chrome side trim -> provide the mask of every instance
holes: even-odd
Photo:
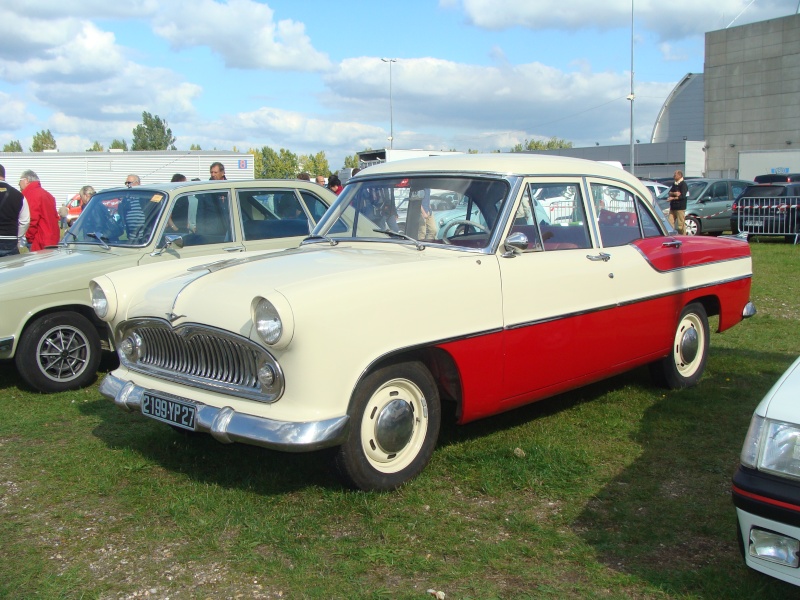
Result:
[[[232,443],[237,442],[281,451],[296,452],[312,451],[342,444],[346,437],[349,429],[349,415],[319,421],[303,422],[292,422],[280,421],[238,412],[230,407],[218,408],[182,399],[191,402],[197,407],[196,424],[196,431],[209,434],[222,443]],[[146,390],[130,381],[127,382],[109,373],[100,384],[100,392],[103,396],[112,400],[118,407],[129,412],[140,410],[143,395]],[[154,391],[156,395],[168,397],[173,395]]]

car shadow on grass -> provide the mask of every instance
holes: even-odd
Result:
[[[209,435],[173,430],[170,426],[143,416],[139,412],[127,413],[106,399],[99,399],[81,404],[79,410],[86,415],[96,418],[98,422],[92,433],[110,448],[129,450],[159,465],[169,472],[184,474],[194,480],[230,488],[246,489],[262,495],[281,494],[311,486],[342,488],[330,466],[330,450],[307,453],[285,453],[244,444],[222,444]]]
[[[573,530],[594,549],[597,560],[612,570],[646,580],[669,595],[715,598],[793,597],[798,591],[794,587],[755,572],[745,566],[737,544],[735,510],[730,496],[731,478],[737,466],[742,443],[754,408],[782,373],[776,365],[788,366],[793,358],[783,354],[717,348],[713,351],[709,371],[697,387],[667,394],[645,411],[632,439],[642,448],[642,454],[587,501],[582,511],[572,525]]]

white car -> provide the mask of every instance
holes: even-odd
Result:
[[[615,167],[578,159],[522,154],[432,156],[374,165],[351,180],[302,246],[279,252],[209,261],[129,269],[94,279],[90,289],[96,314],[113,329],[121,367],[106,376],[99,390],[124,410],[134,410],[178,428],[207,433],[223,443],[239,442],[296,452],[335,446],[335,464],[346,483],[365,490],[392,490],[419,474],[431,458],[438,438],[442,401],[454,402],[458,422],[467,423],[650,363],[655,381],[670,387],[694,386],[703,373],[711,338],[708,315],[722,332],[754,313],[749,294],[752,271],[749,245],[741,240],[673,237],[652,207],[649,192],[637,179]],[[440,237],[417,239],[371,221],[356,201],[363,196],[391,196],[405,188],[416,203],[426,190],[444,190],[468,199],[467,217]],[[569,219],[552,225],[534,205],[538,191],[557,187],[574,189]],[[598,211],[592,198],[612,185],[618,189],[619,204]]]
[[[770,390],[755,410],[741,453],[741,464],[733,478],[732,494],[738,521],[738,539],[747,565],[756,570],[800,587],[800,359],[799,357]]]

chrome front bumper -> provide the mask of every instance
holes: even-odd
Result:
[[[279,421],[237,412],[231,407],[216,408],[208,405],[196,404],[197,411],[194,430],[201,432],[208,433],[218,441],[224,443],[238,442],[282,451],[297,452],[311,451],[341,444],[347,435],[349,424],[349,416],[344,416],[322,421],[302,422]],[[108,373],[101,383],[100,394],[114,401],[117,406],[128,412],[141,409],[141,402],[145,389]]]

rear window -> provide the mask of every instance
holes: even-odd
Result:
[[[754,186],[748,186],[742,194],[741,197],[777,197],[789,195],[790,187],[783,185],[758,185]]]

